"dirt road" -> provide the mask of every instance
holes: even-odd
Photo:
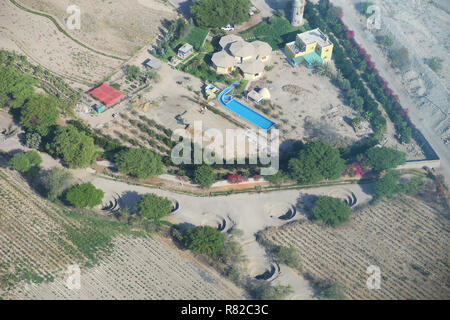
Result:
[[[385,78],[389,83],[393,91],[398,95],[403,106],[409,109],[409,114],[411,119],[416,126],[423,134],[437,153],[441,159],[441,168],[439,169],[445,177],[447,182],[450,180],[450,147],[445,145],[440,138],[440,133],[436,132],[432,122],[427,119],[423,119],[424,115],[423,111],[419,110],[416,103],[408,93],[402,84],[400,78],[397,74],[390,66],[384,55],[374,42],[370,40],[368,32],[363,31],[363,26],[360,22],[360,17],[354,8],[352,3],[344,0],[333,0],[334,5],[342,7],[344,14],[343,20],[351,30],[355,30],[355,40],[363,47],[364,47],[371,56],[377,67],[381,76]]]

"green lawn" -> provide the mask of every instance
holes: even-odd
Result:
[[[254,27],[240,34],[244,39],[249,41],[258,40],[264,41],[270,44],[274,50],[278,50],[284,47],[285,44],[289,42],[294,41],[296,34],[309,30],[309,26],[305,25],[302,27],[295,27],[291,25],[289,21],[283,18],[277,16],[273,16],[267,20],[262,22]]]
[[[186,38],[182,40],[182,44],[186,42],[190,44],[197,50],[201,49],[202,46],[209,31],[207,28],[197,27],[193,27],[192,29]]]

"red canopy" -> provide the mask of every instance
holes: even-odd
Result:
[[[120,92],[106,83],[105,83],[100,86],[90,91],[89,93],[97,99],[101,101],[107,106],[108,106],[120,100],[124,95]]]

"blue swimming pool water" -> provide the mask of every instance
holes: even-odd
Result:
[[[225,95],[234,87],[232,86],[225,89],[219,94],[218,99],[221,104],[228,109],[234,112],[245,119],[263,129],[267,130],[276,124],[266,117],[248,107],[242,103],[234,99],[230,96]]]

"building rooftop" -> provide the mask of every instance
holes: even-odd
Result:
[[[246,61],[239,65],[239,67],[244,73],[253,74],[261,73],[264,71],[264,67],[265,67],[264,63],[259,60],[254,60],[250,61]]]
[[[243,41],[236,41],[231,44],[229,48],[230,53],[234,56],[239,57],[245,58],[246,57],[255,57],[256,55],[256,50],[254,46],[250,43]]]
[[[215,65],[219,67],[223,67],[227,68],[230,67],[235,66],[236,62],[236,60],[224,50],[221,51],[213,54],[211,60]]]
[[[327,46],[332,44],[327,35],[326,35],[318,28],[302,33],[296,35],[301,41],[307,45],[317,42],[321,47]]]
[[[240,37],[233,34],[229,34],[231,35],[227,35],[221,38],[219,42],[220,46],[224,49],[226,49],[227,46],[234,42],[238,41],[242,41],[244,40]]]
[[[257,55],[261,57],[268,56],[272,53],[272,48],[268,43],[261,41],[258,40],[250,43],[253,45],[256,51]]]
[[[180,51],[184,53],[186,53],[192,50],[193,48],[193,46],[188,43],[185,43],[183,46],[178,49],[178,51]]]
[[[106,83],[103,83],[102,85],[88,92],[92,95],[92,96],[104,103],[107,107],[108,106],[120,100],[124,95],[120,92]]]

